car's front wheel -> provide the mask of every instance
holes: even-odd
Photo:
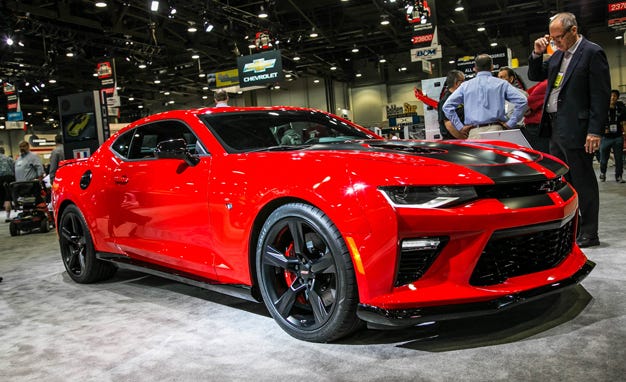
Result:
[[[256,254],[257,277],[263,299],[271,315],[286,332],[298,339],[316,342],[327,342],[348,335],[359,327],[360,321],[356,315],[358,300],[358,294],[353,265],[343,238],[334,224],[321,210],[307,204],[293,203],[279,207],[267,219],[260,234]]]
[[[112,264],[97,259],[95,255],[95,251],[90,233],[84,218],[79,209],[74,205],[70,205],[63,212],[59,221],[59,240],[62,258],[66,270],[69,276],[77,283],[90,283],[107,279],[111,277],[115,274],[117,268]]]

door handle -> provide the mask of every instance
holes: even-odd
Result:
[[[113,177],[114,182],[118,184],[124,184],[128,183],[129,180],[127,176],[125,175],[117,175]]]

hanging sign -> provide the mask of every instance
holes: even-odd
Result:
[[[626,30],[626,1],[621,0],[608,0],[608,26],[614,29],[619,30]]]
[[[281,50],[272,50],[248,56],[238,56],[237,62],[239,77],[239,84],[241,88],[260,85],[270,83],[275,83],[283,79],[282,66]]]

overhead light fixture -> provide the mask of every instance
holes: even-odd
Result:
[[[268,16],[267,12],[265,10],[263,4],[262,6],[261,4],[260,9],[258,16],[260,18],[267,18]]]
[[[142,105],[138,105],[138,109],[142,109],[145,107]]]
[[[96,1],[95,4],[96,7],[101,8],[107,7],[107,5],[106,1]]]
[[[457,12],[462,12],[464,9],[463,4],[462,6],[461,0],[458,0],[456,6],[454,10]]]
[[[384,15],[381,15],[381,19],[380,24],[383,25],[389,25],[390,23],[390,22],[387,15],[386,14],[382,14]]]
[[[129,96],[128,99],[128,101],[133,101],[136,99],[132,96]]]
[[[151,3],[151,11],[156,12],[158,11],[160,3],[158,0],[153,0]]]
[[[12,46],[14,44],[14,40],[10,37],[7,37],[5,40],[6,44],[10,46]]]
[[[49,99],[47,98],[43,98],[42,102],[43,101],[45,103],[49,102]]]
[[[52,84],[56,83],[57,82],[56,79],[51,78],[48,82]]]
[[[387,61],[382,55],[379,59],[379,63],[386,63]]]
[[[204,29],[206,33],[210,32],[214,29],[214,25],[210,22],[209,21],[205,21],[204,24]]]
[[[317,33],[315,28],[312,28],[312,30],[309,36],[309,37],[314,38],[318,37],[318,33]]]
[[[457,62],[453,59],[451,59],[450,61],[449,59],[449,64],[454,64]]]
[[[297,55],[294,55],[293,59],[294,61],[298,61],[302,59],[301,58],[300,56],[296,54]]]
[[[330,69],[332,71],[334,71],[338,68],[335,66],[331,66]]]
[[[154,80],[154,84],[160,84],[161,82],[158,78]]]
[[[351,51],[353,52],[351,53],[357,53],[359,52],[359,48],[355,45],[354,45]]]
[[[138,68],[143,69],[144,69],[148,66],[144,63],[140,63],[138,66]]]
[[[199,54],[195,53],[193,54],[192,54],[191,58],[194,59],[198,59],[200,58]]]
[[[197,27],[196,29],[195,23],[191,22],[189,22],[189,28],[188,26],[187,30],[189,33],[193,33],[197,32]]]
[[[359,71],[359,73],[357,73],[354,75],[358,78],[362,77],[362,75]]]
[[[497,46],[499,44],[495,41],[494,41],[490,43],[490,46],[493,47]]]
[[[312,82],[317,83],[321,82],[320,81],[319,79],[316,79]]]
[[[487,29],[485,27],[481,25],[482,26],[477,27],[476,31],[477,30],[479,32],[483,32]]]
[[[614,39],[618,40],[623,39],[623,36],[622,35],[618,35],[614,37],[616,38]]]

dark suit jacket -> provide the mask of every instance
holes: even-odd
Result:
[[[606,55],[600,46],[581,37],[581,41],[572,58],[562,81],[557,104],[556,134],[552,135],[550,120],[545,110],[547,101],[560,67],[564,52],[556,51],[545,64],[541,56],[536,58],[530,57],[528,75],[529,79],[536,81],[548,80],[546,95],[544,99],[544,111],[541,121],[541,136],[551,136],[560,143],[562,147],[570,149],[583,148],[588,133],[600,135],[604,128],[608,115],[611,86],[609,69]]]

